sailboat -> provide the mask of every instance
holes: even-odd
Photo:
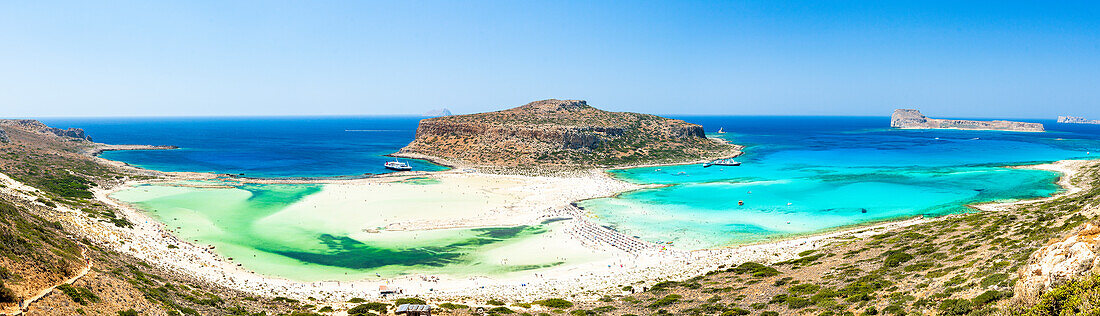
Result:
[[[717,133],[722,134],[724,134],[725,133],[723,129],[723,127],[719,127],[721,128],[717,131]]]

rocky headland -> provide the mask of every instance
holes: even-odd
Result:
[[[891,127],[895,128],[910,129],[950,129],[983,130],[1018,131],[1035,132],[1041,132],[1045,131],[1044,126],[1039,123],[1033,123],[1001,120],[985,121],[966,120],[936,119],[929,118],[923,115],[920,111],[913,109],[896,109],[891,117]]]
[[[705,137],[702,126],[683,121],[646,114],[604,111],[593,107],[582,100],[561,100],[551,99],[533,102],[515,108],[494,112],[430,118],[420,121],[414,141],[398,152],[395,156],[429,159],[454,165],[518,167],[577,167],[581,168],[610,167],[665,163],[674,163],[732,156],[738,155],[741,147]]]
[[[51,134],[61,137],[71,138],[77,140],[81,140],[92,141],[91,137],[86,135],[84,130],[79,128],[74,128],[62,129],[48,126],[36,120],[28,119],[19,119],[15,120],[0,120],[0,126],[7,126],[15,128]]]

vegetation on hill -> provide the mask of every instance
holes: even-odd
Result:
[[[42,290],[53,288],[53,294],[44,297],[30,305],[30,314],[99,315],[159,314],[178,315],[273,315],[311,312],[313,307],[297,301],[258,298],[214,284],[201,283],[184,275],[154,267],[140,260],[102,249],[66,231],[68,217],[62,207],[80,211],[83,215],[119,226],[132,225],[114,209],[93,199],[91,188],[117,184],[119,180],[145,177],[98,162],[84,154],[91,144],[86,139],[54,134],[39,123],[22,121],[16,122],[0,120],[7,142],[0,143],[0,172],[38,190],[28,190],[0,185],[0,249],[0,310],[7,311]],[[74,276],[91,263],[92,270],[72,284],[60,283]]]
[[[708,158],[726,157],[737,154],[737,147],[706,138],[701,126],[682,121],[646,114],[602,111],[577,100],[545,100],[502,111],[432,118],[421,121],[415,140],[402,150],[399,155],[424,155],[449,161],[477,165],[523,167],[563,166],[584,168],[692,161]]]

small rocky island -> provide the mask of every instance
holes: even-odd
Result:
[[[893,113],[891,119],[891,127],[905,129],[950,129],[983,130],[1018,131],[1033,132],[1041,132],[1045,131],[1044,126],[1039,123],[1022,122],[1001,120],[985,121],[966,120],[936,119],[928,118],[915,109],[896,109]]]
[[[1087,119],[1083,117],[1071,116],[1058,116],[1057,121],[1058,123],[1071,124],[1095,124],[1100,125],[1100,120],[1093,120]]]
[[[683,121],[646,114],[627,112],[609,112],[592,107],[582,100],[563,100],[551,99],[534,102],[502,111],[430,118],[420,121],[414,141],[393,156],[422,158],[453,165],[516,167],[576,167],[583,168],[632,166],[637,165],[686,162],[737,156],[741,147],[706,137],[701,126]]]

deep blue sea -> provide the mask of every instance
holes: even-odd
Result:
[[[1040,197],[1057,193],[1055,172],[1002,168],[1006,165],[1032,164],[1065,159],[1089,159],[1100,150],[1100,125],[1058,124],[1051,120],[1042,121],[1049,131],[1041,133],[943,130],[889,130],[889,117],[826,117],[686,116],[677,118],[703,125],[709,135],[747,146],[739,167],[668,166],[611,171],[615,176],[630,182],[670,184],[662,188],[641,190],[579,203],[606,224],[626,233],[653,241],[668,242],[685,249],[709,248],[758,241],[864,223],[920,215],[938,215],[967,211],[966,204]],[[419,117],[299,117],[295,118],[197,118],[43,119],[49,126],[84,128],[96,141],[117,144],[177,145],[181,150],[107,152],[103,157],[147,168],[168,171],[204,171],[266,177],[333,176],[388,172],[381,167],[388,157],[413,139]],[[441,170],[445,168],[421,161],[410,161],[416,170]],[[714,133],[721,127],[728,133]]]
[[[73,127],[82,128],[97,142],[116,144],[179,145],[179,150],[122,151],[104,152],[102,157],[145,168],[163,171],[187,171],[244,174],[253,177],[310,177],[355,175],[390,172],[382,164],[395,159],[383,156],[394,153],[413,139],[420,117],[278,117],[274,118],[107,118],[77,119],[41,119],[48,125],[62,128]],[[424,161],[401,158],[413,166],[415,170],[430,171],[447,169]]]

